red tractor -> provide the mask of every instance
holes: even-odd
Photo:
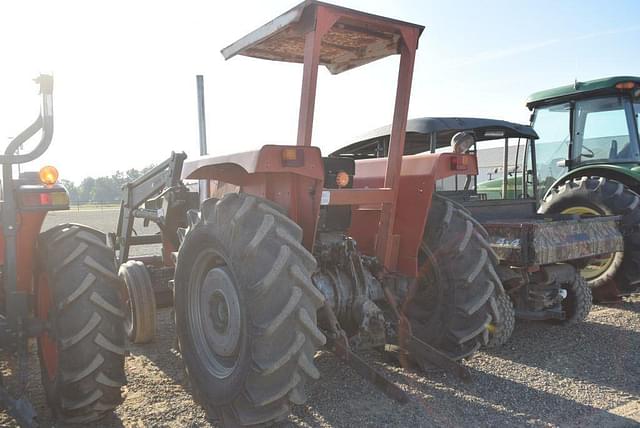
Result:
[[[272,422],[287,415],[291,405],[305,402],[305,383],[321,376],[313,361],[316,350],[325,345],[399,401],[408,400],[406,394],[367,365],[353,350],[372,348],[394,351],[403,365],[422,368],[434,365],[449,368],[466,379],[470,373],[458,362],[488,342],[490,325],[499,321],[496,297],[505,293],[489,259],[493,256],[483,228],[449,200],[435,195],[435,180],[458,174],[476,174],[476,159],[457,146],[455,152],[403,156],[408,107],[416,48],[424,27],[314,1],[306,1],[224,49],[225,59],[238,55],[304,64],[297,145],[267,145],[255,151],[186,161],[176,154],[151,173],[132,183],[125,191],[118,231],[110,240],[119,253],[121,272],[129,290],[131,334],[143,341],[150,339],[149,312],[155,309],[144,300],[155,277],[160,281],[171,270],[177,333],[180,351],[198,400],[227,425],[251,426]],[[319,64],[337,74],[397,53],[401,55],[388,159],[355,160],[323,157],[311,141],[316,84]],[[174,178],[182,169],[182,178],[204,180],[210,185],[198,209],[192,209],[193,194]],[[129,257],[129,245],[153,242],[163,243],[162,257]],[[161,237],[132,236],[132,219],[138,217],[159,224]],[[145,198],[153,196],[150,206],[141,208]]]
[[[36,413],[24,395],[28,379],[27,356],[29,338],[37,338],[42,380],[48,402],[57,418],[66,422],[87,423],[101,418],[122,402],[121,388],[126,382],[124,370],[125,338],[122,323],[124,317],[113,251],[106,244],[106,235],[83,225],[61,224],[41,233],[42,224],[48,211],[69,209],[69,197],[65,188],[57,183],[58,171],[49,165],[38,172],[22,172],[17,179],[13,177],[13,165],[33,161],[44,153],[51,143],[53,133],[52,76],[41,75],[37,80],[42,98],[41,114],[29,127],[11,141],[0,159],[2,166],[2,234],[0,238],[0,258],[2,286],[0,297],[0,345],[5,353],[13,353],[18,357],[11,384],[17,384],[15,394],[10,394],[6,381],[0,388],[0,402],[21,426],[34,426]],[[41,130],[41,139],[32,151],[19,154],[18,150]]]

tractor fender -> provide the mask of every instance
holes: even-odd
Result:
[[[204,156],[184,162],[182,174],[182,179],[218,180],[227,183],[240,186],[251,184],[252,176],[269,173],[273,174],[284,173],[299,175],[320,181],[324,181],[324,168],[320,148],[309,146],[264,145],[261,149],[257,150],[218,156]]]
[[[554,188],[558,187],[567,181],[584,176],[593,177],[602,177],[620,182],[625,186],[637,193],[640,193],[640,172],[633,171],[628,168],[612,165],[601,165],[597,166],[587,166],[575,169],[564,175],[555,181],[549,188],[542,199],[544,200]]]

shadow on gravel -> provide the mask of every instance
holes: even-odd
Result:
[[[182,360],[177,350],[175,327],[173,313],[173,309],[165,308],[158,310],[157,316],[156,335],[152,343],[137,345],[128,342],[129,358],[136,360],[132,363],[137,366],[137,375],[142,373],[151,380],[151,387],[164,385],[164,389],[156,390],[162,401],[167,400],[171,402],[171,393],[165,391],[175,391],[173,385],[178,386],[181,395],[186,394],[190,407],[196,407],[200,410],[200,405],[196,403],[188,381]],[[189,418],[193,417],[193,413],[185,412],[183,401],[173,409],[180,418],[180,423],[173,421],[173,425],[169,424],[168,426],[188,426],[192,427],[209,426],[215,427],[220,425],[218,421],[209,418],[203,413],[198,415],[198,421],[190,421]],[[173,383],[168,390],[165,382],[159,379],[154,379],[154,371],[159,371]],[[148,425],[145,419],[142,426],[158,426],[155,422]],[[161,426],[165,426],[163,417]],[[132,376],[131,371],[127,376]],[[167,416],[167,421],[172,420]],[[183,424],[189,421],[188,425]]]
[[[622,302],[609,305],[599,306],[602,308],[611,308],[619,310],[632,312],[635,313],[640,313],[640,293],[636,293],[624,298]]]
[[[159,311],[157,318],[156,335],[153,342],[139,345],[128,343],[128,349],[132,357],[144,357],[150,361],[155,367],[161,371],[175,383],[182,386],[187,390],[188,386],[182,361],[176,349],[176,336],[172,313],[170,309],[163,309]]]
[[[426,411],[435,421],[437,425],[454,426],[468,425],[470,420],[474,420],[473,426],[523,426],[527,425],[576,426],[591,426],[594,418],[601,417],[605,412],[598,408],[578,403],[555,394],[531,388],[525,384],[517,382],[489,373],[471,369],[474,380],[471,384],[465,384],[450,378],[444,380],[442,375],[433,374],[424,379],[417,379],[418,386],[413,399],[420,400]],[[636,424],[634,420],[608,413],[606,417],[607,426],[631,426]],[[466,417],[459,419],[457,415],[451,415],[457,410]],[[419,397],[417,393],[423,393],[424,397]],[[443,384],[438,384],[438,379],[442,380]]]
[[[322,353],[316,360],[322,375],[321,380],[308,387],[309,400],[306,405],[295,407],[289,420],[277,427],[306,426],[333,426],[337,427],[354,426],[381,427],[401,426],[424,427],[442,426],[446,427],[469,426],[491,427],[498,426],[590,426],[595,418],[609,426],[633,426],[636,421],[608,413],[598,408],[590,406],[489,373],[471,368],[473,382],[469,384],[462,383],[451,375],[442,372],[418,373],[404,370],[382,363],[382,357],[371,354],[366,357],[368,361],[411,395],[410,403],[401,405],[385,396],[378,390],[328,353]]]
[[[635,331],[608,324],[588,321],[572,326],[562,326],[536,322],[519,322],[510,341],[502,348],[486,352],[497,357],[544,370],[563,376],[614,389],[635,395],[640,395],[640,368],[637,363],[637,353],[640,348],[640,333]],[[635,305],[636,311],[640,305]]]

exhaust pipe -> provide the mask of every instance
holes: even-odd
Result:
[[[205,115],[204,92],[204,82],[203,75],[196,75],[198,118],[199,136],[200,156],[208,155],[206,136],[206,122]],[[209,197],[210,191],[209,180],[199,180],[199,189],[200,201],[201,203]]]

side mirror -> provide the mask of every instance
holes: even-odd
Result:
[[[528,184],[533,185],[533,169],[528,169],[526,172],[526,183]]]
[[[556,166],[560,168],[563,168],[568,167],[568,160],[564,159],[565,160],[561,160],[557,161]]]

